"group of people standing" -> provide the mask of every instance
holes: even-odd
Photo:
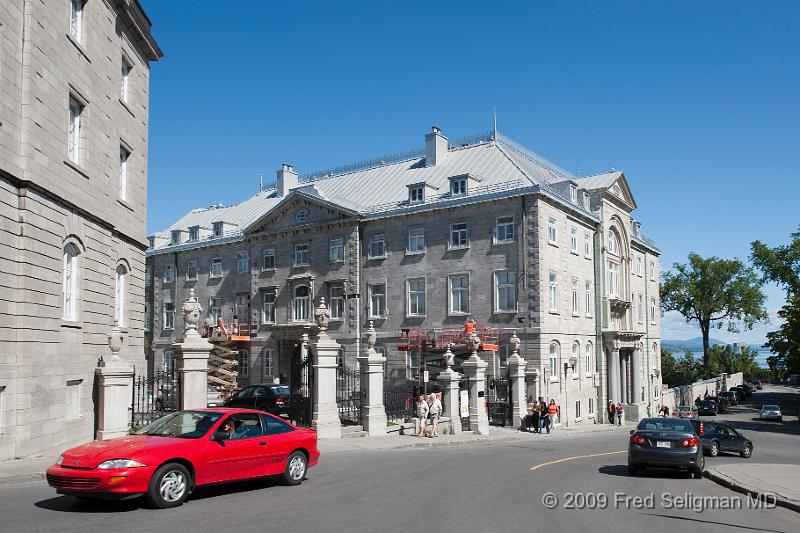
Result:
[[[435,392],[428,395],[421,394],[418,398],[417,407],[417,415],[420,421],[419,431],[416,436],[421,437],[439,437],[438,426],[443,410],[442,397],[442,392]],[[430,422],[430,431],[428,428],[428,422]]]
[[[607,407],[607,413],[608,419],[610,424],[614,425],[615,424],[620,426],[623,424],[624,416],[624,411],[623,407],[621,403],[617,403],[616,405],[611,401],[609,401]]]
[[[525,420],[525,430],[529,431],[533,427],[533,432],[542,433],[546,432],[550,433],[554,426],[556,417],[558,416],[559,411],[554,399],[550,400],[549,404],[546,404],[543,398],[539,398],[539,400],[533,401],[528,404],[528,414]]]

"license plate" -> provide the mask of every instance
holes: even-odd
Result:
[[[671,447],[671,443],[667,441],[657,441],[656,443],[656,447],[661,448],[669,448]]]

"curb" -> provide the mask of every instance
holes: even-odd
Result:
[[[46,477],[44,472],[37,472],[35,473],[30,473],[13,475],[5,476],[0,476],[0,486],[4,485],[22,483],[45,480]]]
[[[763,489],[758,489],[744,484],[727,475],[721,473],[714,468],[708,469],[704,472],[705,477],[718,484],[734,491],[740,493],[755,497],[770,497],[774,498],[776,505],[800,513],[800,503],[786,498],[776,493],[767,491]]]

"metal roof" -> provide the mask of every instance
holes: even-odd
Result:
[[[613,171],[605,173],[590,176],[582,177],[577,180],[579,187],[589,190],[606,189],[612,186],[622,175],[622,171]]]

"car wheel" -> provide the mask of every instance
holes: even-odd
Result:
[[[782,416],[780,417],[778,417],[778,422],[782,422]]]
[[[713,441],[710,448],[709,453],[709,455],[713,457],[717,457],[719,453],[719,443],[715,441]]]
[[[191,483],[191,475],[186,467],[177,463],[168,463],[159,468],[152,477],[146,495],[147,502],[153,507],[162,509],[180,506],[185,501],[188,496]]]
[[[703,459],[702,459],[700,464],[692,470],[691,474],[694,479],[702,479],[703,477],[703,473],[705,460]]]
[[[639,471],[639,467],[635,464],[628,463],[628,471],[629,475],[633,476],[637,476]]]
[[[740,456],[744,458],[750,458],[752,453],[752,445],[750,444],[746,444],[742,451],[741,450]]]
[[[290,485],[299,485],[305,477],[307,470],[307,460],[305,454],[299,451],[296,451],[291,454],[287,460],[285,470],[282,476],[283,484]]]

